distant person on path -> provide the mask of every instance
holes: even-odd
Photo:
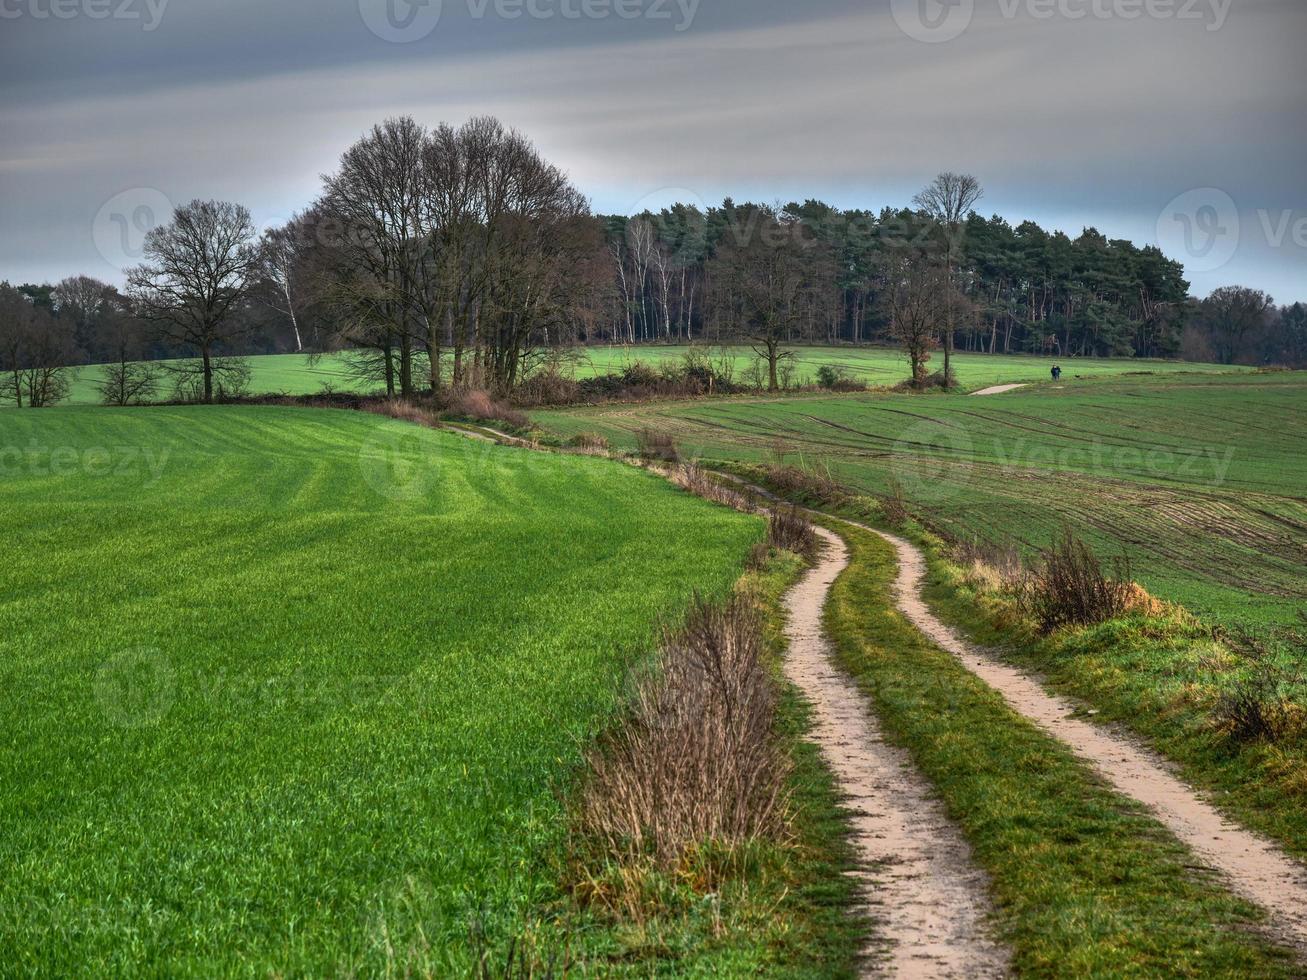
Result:
[[[1051,372],[1053,381],[1056,382],[1060,381],[1062,374],[1062,369],[1058,366],[1054,366]]]

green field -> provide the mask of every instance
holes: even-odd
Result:
[[[897,484],[912,507],[934,526],[957,537],[1030,550],[1047,544],[1065,522],[1082,532],[1107,556],[1127,552],[1136,578],[1157,594],[1211,617],[1289,624],[1307,600],[1307,373],[1251,374],[1191,374],[1063,382],[989,397],[872,394],[782,398],[756,397],[538,412],[533,416],[545,429],[566,435],[589,430],[607,435],[617,447],[632,447],[636,431],[648,425],[675,433],[684,454],[712,459],[828,467],[838,480],[862,491],[881,495]]]
[[[692,588],[717,596],[732,585],[762,522],[705,504],[642,472],[602,461],[513,451],[362,414],[273,408],[83,409],[6,413],[0,433],[0,512],[7,548],[0,614],[0,973],[56,975],[298,975],[467,974],[474,930],[499,952],[555,894],[550,859],[566,832],[554,790],[576,769],[583,746],[620,704],[626,668],[648,649],[657,618],[683,607]]]
[[[306,395],[320,393],[326,386],[338,392],[366,389],[350,372],[346,356],[325,355],[312,364],[306,355],[286,354],[249,357],[251,369],[250,394]],[[833,366],[871,386],[892,386],[907,378],[906,361],[899,351],[867,347],[800,347],[796,349],[794,384],[811,383],[821,365]],[[1035,356],[994,356],[962,353],[954,356],[959,382],[969,391],[1004,383],[1047,381],[1054,359]],[[580,378],[619,372],[639,360],[651,366],[682,359],[687,348],[672,346],[636,346],[632,347],[595,347],[576,351],[564,369]],[[1179,361],[1074,358],[1055,361],[1065,368],[1068,379],[1116,376],[1134,372],[1173,373],[1207,373],[1242,369]],[[70,404],[95,404],[100,401],[95,382],[102,376],[99,366],[79,367],[69,397]],[[747,347],[713,348],[704,348],[716,359],[725,355],[734,366],[737,381],[754,355]]]

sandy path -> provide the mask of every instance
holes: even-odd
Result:
[[[821,560],[787,596],[789,653],[784,664],[787,677],[805,693],[815,710],[813,734],[853,811],[852,839],[861,862],[876,869],[863,877],[863,900],[891,946],[882,958],[868,963],[867,974],[912,978],[1005,976],[1009,956],[986,934],[987,878],[972,862],[969,848],[903,750],[886,742],[865,699],[831,661],[831,650],[822,630],[822,611],[834,581],[848,565],[847,547],[834,533],[817,528],[827,547]]]
[[[972,396],[985,396],[996,395],[1023,388],[1029,385],[1025,383],[1019,383],[1017,384],[1009,384],[991,387],[978,391],[972,393]]]
[[[1203,862],[1223,875],[1234,892],[1268,911],[1273,932],[1300,951],[1307,952],[1307,868],[1290,858],[1274,845],[1225,818],[1174,775],[1168,763],[1121,734],[1073,716],[1074,703],[1051,694],[1031,678],[965,642],[932,614],[919,594],[927,563],[919,549],[899,537],[864,527],[891,543],[899,554],[896,605],[921,632],[1004,696],[1013,708],[1068,745],[1083,760],[1092,765],[1118,791],[1145,804],[1171,832],[1193,850]]]

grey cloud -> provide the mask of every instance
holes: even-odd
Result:
[[[900,205],[940,168],[966,168],[989,188],[984,207],[1015,219],[1032,217],[1075,233],[1084,224],[1147,244],[1166,204],[1190,188],[1223,188],[1243,212],[1241,248],[1227,267],[1192,278],[1200,292],[1235,279],[1263,286],[1281,298],[1305,298],[1303,250],[1264,242],[1257,211],[1307,210],[1300,179],[1307,170],[1307,91],[1298,53],[1307,11],[1275,0],[1237,1],[1219,32],[1176,21],[1008,18],[998,4],[979,4],[964,34],[946,43],[930,44],[907,38],[883,3],[810,6],[807,20],[793,21],[779,6],[716,4],[706,0],[694,29],[683,33],[612,22],[568,32],[568,23],[468,24],[442,17],[437,35],[479,37],[454,56],[432,57],[444,40],[411,50],[360,36],[357,6],[331,7],[299,42],[285,36],[297,19],[285,11],[273,16],[266,40],[163,84],[123,85],[119,74],[74,93],[39,90],[0,109],[0,278],[52,277],[81,270],[116,279],[93,246],[90,223],[104,202],[127,187],[154,187],[175,200],[215,195],[244,201],[265,221],[284,217],[313,198],[318,176],[364,127],[384,116],[408,111],[428,123],[490,111],[530,133],[605,210],[623,210],[664,188],[679,188],[710,203],[727,194],[773,200],[817,195],[844,206]],[[261,6],[240,2],[226,13],[187,14],[227,38],[259,24]],[[173,0],[160,31],[192,29],[190,19],[170,20],[187,0]],[[157,56],[141,71],[164,72],[168,59]]]

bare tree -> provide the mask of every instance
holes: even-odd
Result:
[[[119,304],[111,304],[102,314],[100,333],[101,343],[109,358],[102,369],[102,375],[96,386],[105,405],[117,406],[135,405],[148,401],[158,393],[163,372],[158,364],[145,359],[147,351],[147,326],[128,309]]]
[[[928,258],[920,254],[903,255],[889,268],[883,297],[890,323],[890,334],[903,349],[910,361],[913,386],[920,389],[925,385],[927,374],[926,366],[948,303],[949,286],[945,272]]]
[[[262,238],[260,252],[261,271],[267,281],[272,299],[270,305],[288,318],[292,328],[297,352],[303,352],[303,341],[300,330],[298,313],[299,303],[299,250],[297,246],[297,228],[299,219],[296,215],[285,227],[268,229]]]
[[[59,316],[69,320],[73,326],[75,343],[80,352],[92,361],[101,353],[96,335],[100,318],[107,308],[116,292],[109,284],[88,276],[80,275],[64,279],[56,285],[52,293],[53,308]]]
[[[56,404],[67,396],[73,372],[68,366],[75,356],[75,344],[71,320],[53,317],[44,309],[37,307],[6,282],[0,286],[0,399],[13,399],[16,406],[39,408]]]
[[[793,358],[793,352],[786,349],[792,330],[800,315],[800,300],[807,283],[802,251],[792,226],[782,223],[777,212],[767,207],[744,207],[732,213],[730,233],[724,237],[710,263],[710,277],[714,283],[717,317],[733,322],[732,329],[750,343],[756,355],[767,362],[769,391],[780,390],[780,363]]]
[[[242,329],[233,314],[258,279],[259,254],[254,242],[255,232],[248,209],[234,203],[196,200],[175,210],[172,222],[149,231],[144,242],[145,263],[128,271],[129,290],[141,317],[157,326],[164,339],[193,348],[199,355],[200,394],[207,404],[214,400],[214,371],[239,373],[243,366],[218,360],[220,351],[240,333]]]
[[[934,220],[939,226],[944,238],[945,258],[948,274],[950,304],[944,311],[944,382],[946,387],[952,385],[951,356],[956,322],[951,302],[953,290],[955,268],[960,258],[963,224],[983,195],[983,190],[978,180],[970,175],[946,172],[938,175],[933,182],[914,197],[914,205]]]

